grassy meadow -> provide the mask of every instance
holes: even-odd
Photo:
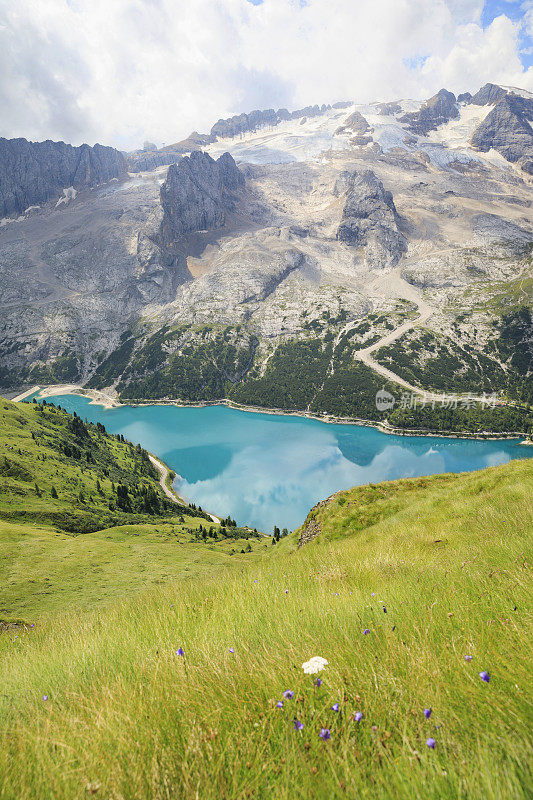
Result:
[[[73,538],[91,548],[97,535],[109,549],[106,569],[95,570],[71,592],[81,610],[71,611],[57,583],[46,597],[47,612],[39,615],[39,598],[25,607],[24,586],[28,596],[46,564],[44,546],[27,582],[22,562],[17,574],[19,611],[28,624],[8,628],[0,636],[0,798],[7,800],[75,800],[92,796],[108,800],[258,798],[395,798],[495,800],[531,797],[531,648],[529,563],[533,520],[533,462],[521,461],[480,472],[383,484],[338,493],[310,515],[322,530],[316,541],[297,549],[297,531],[274,547],[254,542],[254,553],[222,557],[217,570],[201,567],[202,559],[216,560],[213,550],[199,544],[194,573],[171,576],[168,566],[160,584],[143,589],[139,574],[143,566],[130,536],[116,531],[110,541],[104,531]],[[64,572],[82,570],[82,550],[64,550]],[[329,661],[320,674],[305,674],[301,665],[314,655]],[[151,556],[172,546],[154,538]],[[106,587],[106,602],[93,604],[94,597]],[[20,559],[26,544],[17,544]],[[128,593],[128,580],[138,587]]]

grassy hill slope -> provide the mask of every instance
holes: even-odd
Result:
[[[383,484],[337,493],[311,516],[319,525],[319,540],[297,549],[298,533],[249,562],[244,557],[216,575],[172,582],[83,615],[57,614],[0,636],[0,798],[72,800],[92,796],[107,798],[233,798],[458,798],[496,800],[527,797],[531,787],[530,691],[529,556],[533,526],[533,462],[522,461],[476,473]],[[317,654],[330,662],[320,676],[304,674],[301,664]],[[479,672],[491,674],[489,683],[480,678]]]
[[[106,432],[103,426],[89,424],[52,405],[13,403],[0,398],[0,624],[21,620],[30,623],[43,614],[72,608],[86,608],[172,577],[176,578],[199,572],[205,573],[231,562],[231,554],[266,547],[247,530],[217,525],[201,510],[169,501],[159,485],[159,474],[149,460],[146,451]]]

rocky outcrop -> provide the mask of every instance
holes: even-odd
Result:
[[[355,111],[345,119],[344,124],[335,131],[335,135],[339,135],[348,133],[358,137],[362,136],[371,130],[367,121],[363,115],[357,111]]]
[[[307,107],[291,112],[284,108],[276,110],[272,109],[262,110],[254,110],[248,114],[244,113],[225,119],[220,119],[211,129],[211,137],[216,138],[230,138],[268,126],[274,126],[283,121],[317,116],[329,110],[332,106],[323,104],[322,106],[316,105]]]
[[[509,93],[499,101],[475,130],[471,139],[472,147],[483,152],[487,152],[491,149],[495,149],[511,162],[524,160],[523,167],[529,173],[531,160],[533,156],[533,130],[529,121],[533,118],[533,100]]]
[[[460,94],[457,96],[457,102],[460,103],[470,103],[472,99],[472,94],[469,92],[465,92]]]
[[[78,189],[88,186],[93,186],[121,176],[126,172],[126,162],[123,155],[113,148],[97,144],[92,147],[85,144],[77,147],[61,142],[46,141],[42,142],[30,142],[22,138],[8,140],[0,137],[0,217],[22,212],[30,206],[40,204],[50,199],[59,197],[64,189],[71,187]]]
[[[364,248],[366,260],[371,268],[382,267],[395,264],[406,249],[406,240],[397,227],[397,216],[392,194],[384,188],[382,182],[369,170],[360,174],[356,173],[349,180],[348,189],[341,223],[337,232],[337,239],[350,245]]]
[[[408,129],[413,133],[420,135],[424,135],[450,120],[459,117],[459,111],[456,104],[456,99],[454,94],[442,88],[438,93],[428,100],[425,103],[418,111],[405,114],[399,118],[401,122],[405,123]]]
[[[377,106],[380,115],[384,116],[395,115],[401,113],[402,109],[401,105],[396,102],[387,102],[383,103],[378,103]]]
[[[487,83],[472,96],[471,95],[470,103],[476,105],[494,105],[507,95],[508,91],[499,86],[492,83]]]
[[[203,151],[193,151],[190,156],[183,157],[176,163],[170,165],[165,183],[161,186],[161,203],[163,211],[159,242],[161,246],[164,263],[182,264],[183,281],[190,277],[186,267],[187,245],[185,238],[190,234],[218,229],[224,226],[227,213],[234,208],[237,189],[244,187],[244,177],[230,154],[225,153],[216,161]]]
[[[213,137],[193,131],[187,138],[174,144],[157,149],[149,150],[145,147],[141,150],[129,154],[127,160],[129,172],[150,171],[159,167],[169,165],[176,162],[184,155],[196,150],[200,149],[213,141]]]

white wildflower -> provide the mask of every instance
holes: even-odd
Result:
[[[323,670],[328,664],[327,660],[319,656],[314,656],[309,661],[302,663],[302,668],[306,674],[315,674]]]

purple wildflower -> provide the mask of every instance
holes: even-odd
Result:
[[[333,711],[338,712],[340,707],[339,708],[339,703],[334,703],[334,704],[331,708]]]
[[[488,683],[490,680],[490,675],[488,672],[484,671],[483,671],[479,673],[479,678],[480,676],[481,680]]]
[[[233,654],[235,651],[233,647],[230,647],[229,650],[229,652]]]
[[[30,626],[30,628],[34,628],[35,626],[33,622]]]
[[[431,737],[427,739],[426,744],[429,748],[434,749],[435,749],[436,743],[436,741]]]
[[[323,682],[322,679],[321,679],[317,677],[314,682],[314,684],[317,688],[321,686],[322,682]]]
[[[288,594],[289,590],[287,589],[286,588],[285,593]]]
[[[467,654],[467,655],[464,656],[466,662],[471,662],[473,657],[472,656]]]
[[[371,597],[374,597],[375,596],[375,592],[372,592],[371,595]]]
[[[179,656],[183,657],[184,655],[184,651],[182,647],[178,647],[180,648],[176,651],[176,655]]]
[[[292,699],[294,695],[294,692],[291,690],[287,690],[283,692],[283,697],[287,699]]]
[[[429,719],[432,713],[432,708],[425,708],[423,711],[423,713],[427,720],[428,719]]]
[[[48,695],[43,695],[42,699],[43,701],[47,701],[48,699]]]
[[[283,701],[278,701],[276,705],[276,707],[281,709],[282,707],[283,709]]]
[[[362,712],[359,711],[355,713],[354,718],[355,721],[358,722],[363,718],[363,716]]]
[[[370,630],[369,629],[365,629],[363,632],[363,635],[366,635],[370,633]]]
[[[319,733],[319,737],[324,740],[327,740],[331,738],[331,734],[329,729],[325,728],[321,728],[320,732]]]
[[[387,613],[387,610],[385,606],[383,606],[383,612],[386,613]]]
[[[304,724],[300,721],[297,719],[295,719],[294,722],[294,727],[296,731],[300,731],[304,728]]]

